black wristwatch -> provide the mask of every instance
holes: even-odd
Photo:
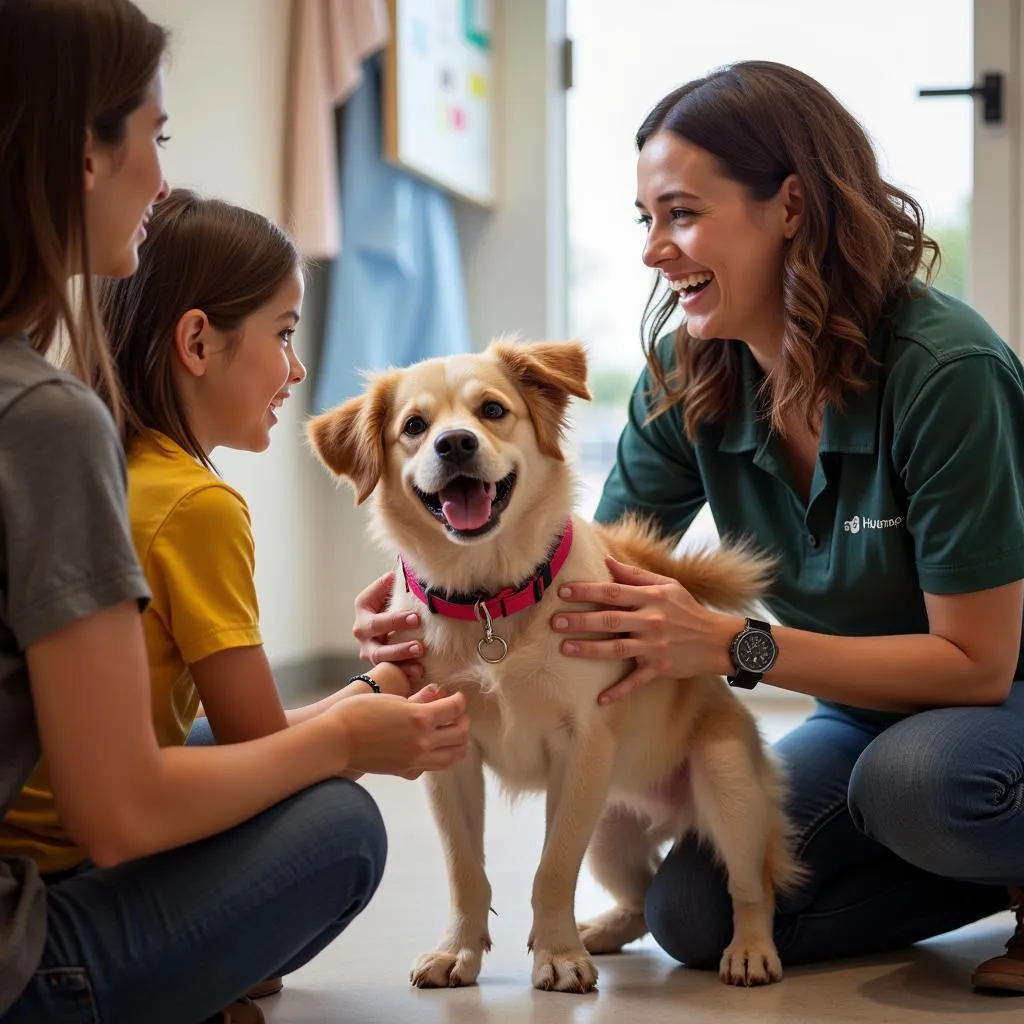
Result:
[[[731,659],[737,671],[735,675],[727,676],[727,681],[731,686],[752,689],[775,663],[778,653],[778,646],[772,635],[770,624],[760,620],[747,618],[745,627],[731,642],[729,651]]]

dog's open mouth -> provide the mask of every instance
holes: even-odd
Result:
[[[494,527],[508,504],[516,482],[516,473],[512,472],[498,482],[489,482],[473,477],[460,475],[454,478],[438,492],[429,494],[416,489],[416,493],[425,506],[450,532],[463,536],[477,536],[485,533]]]

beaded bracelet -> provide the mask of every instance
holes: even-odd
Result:
[[[375,693],[379,694],[382,692],[378,684],[369,676],[365,674],[357,674],[350,677],[349,682],[361,681],[367,683]]]

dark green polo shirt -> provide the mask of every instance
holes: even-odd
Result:
[[[782,624],[820,633],[851,636],[928,632],[923,593],[954,594],[994,587],[1024,578],[1024,370],[1015,354],[970,307],[935,290],[921,290],[918,297],[901,300],[870,340],[881,366],[872,371],[871,390],[852,397],[843,412],[827,407],[808,504],[797,495],[784,456],[755,402],[763,376],[745,344],[725,340],[738,349],[742,370],[735,402],[722,424],[701,427],[694,445],[685,438],[679,406],[647,423],[652,381],[645,370],[634,391],[615,465],[606,483],[595,518],[607,523],[630,509],[653,515],[665,531],[680,536],[707,500],[721,537],[748,538],[779,559],[776,578],[764,604]],[[673,366],[671,338],[663,338],[657,350],[666,368]],[[1024,656],[1017,677],[1024,677]]]

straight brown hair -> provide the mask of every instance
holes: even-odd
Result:
[[[142,104],[147,89],[157,73],[167,45],[167,34],[128,0],[0,0],[0,335],[24,332],[35,350],[47,356],[61,327],[66,333],[70,369],[84,381],[116,395],[117,383],[95,303],[85,216],[84,161],[87,128],[103,144],[115,148],[124,141],[127,117]],[[68,278],[72,271],[82,274],[78,313],[73,311]]]
[[[923,268],[929,281],[939,258],[938,245],[924,233],[923,209],[911,196],[882,179],[871,143],[859,123],[823,85],[796,69],[772,62],[748,61],[727,66],[674,90],[653,108],[635,136],[638,150],[657,132],[670,132],[712,154],[724,175],[745,187],[753,200],[771,199],[788,176],[795,173],[803,183],[805,217],[785,253],[783,276],[784,330],[781,362],[762,392],[772,429],[782,434],[793,412],[814,429],[823,402],[843,407],[845,395],[866,388],[865,372],[872,361],[868,343],[887,305],[897,296],[909,294],[915,275]],[[655,346],[679,299],[674,292],[657,301],[661,283],[654,284],[641,325],[641,343],[659,396],[654,414],[681,403],[686,434],[693,439],[700,424],[721,422],[737,395],[739,363],[735,347],[716,339],[691,339],[683,322],[674,335],[675,368],[667,374]]]
[[[303,260],[287,232],[260,214],[179,187],[155,205],[147,227],[148,237],[139,247],[139,267],[131,278],[102,280],[98,290],[99,313],[107,333],[120,386],[119,395],[123,443],[126,448],[147,428],[164,433],[209,469],[215,468],[189,425],[174,383],[174,336],[178,321],[192,308],[203,311],[215,329],[227,333],[232,346],[238,339],[229,336],[241,328],[243,321],[267,303],[297,269],[303,269]]]

